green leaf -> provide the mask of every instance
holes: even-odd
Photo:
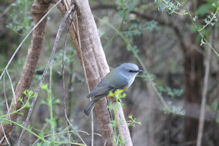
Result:
[[[28,96],[31,97],[34,93],[31,89],[28,93]]]
[[[61,102],[59,101],[61,100],[58,99],[54,100],[55,105],[56,104]]]
[[[42,84],[41,87],[41,89],[47,91],[48,89],[48,84]]]
[[[25,90],[23,93],[25,94],[23,95],[27,95],[28,91],[29,90]]]
[[[21,116],[23,116],[25,114],[22,112],[17,113]]]
[[[41,104],[45,104],[47,103],[43,100],[39,103]]]
[[[18,100],[19,102],[23,102],[23,98],[21,97],[19,97]]]
[[[202,26],[198,24],[194,24],[196,25],[191,25],[190,30],[191,28],[191,32],[197,32],[200,28],[201,30]]]
[[[32,105],[29,104],[25,105],[25,108],[30,108],[31,106]]]
[[[129,115],[129,119],[133,119],[133,116],[131,115]]]
[[[114,96],[113,92],[111,90],[108,94],[109,98],[110,97]]]
[[[207,4],[202,4],[195,13],[195,15],[201,15],[202,16],[206,14],[210,11],[212,10],[212,5],[209,3],[205,3]]]
[[[109,110],[113,110],[114,109],[111,101],[107,107]]]
[[[214,103],[213,101],[212,108],[215,112],[216,111],[218,107],[218,102],[216,100]]]
[[[219,117],[217,117],[216,122],[218,125],[219,123]]]
[[[5,121],[1,124],[6,125],[11,123],[9,121]]]

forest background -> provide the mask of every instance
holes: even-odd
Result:
[[[190,146],[194,145],[213,146],[219,145],[218,137],[219,133],[219,118],[218,114],[219,106],[219,45],[218,36],[219,26],[218,22],[219,4],[218,0],[110,0],[90,0],[88,5],[91,9],[101,41],[103,50],[107,61],[99,64],[108,64],[111,69],[125,62],[132,62],[137,64],[144,70],[144,74],[139,74],[134,83],[128,90],[125,98],[121,95],[117,98],[122,98],[122,106],[129,129],[131,141],[136,146]],[[101,126],[98,109],[88,118],[82,111],[89,101],[86,97],[94,84],[89,76],[100,78],[107,72],[107,68],[101,67],[104,71],[96,76],[85,67],[89,64],[89,51],[87,56],[83,51],[76,48],[81,45],[83,49],[83,43],[76,43],[73,38],[80,42],[79,37],[71,35],[72,29],[81,28],[80,15],[79,10],[83,8],[83,4],[71,2],[67,0],[60,1],[38,0],[33,1],[27,0],[20,0],[12,1],[0,0],[0,67],[1,77],[0,84],[1,88],[0,117],[1,130],[0,135],[0,142],[10,145],[103,145],[105,136],[101,130]],[[110,101],[108,107],[114,120],[109,121],[112,128],[112,145],[128,145],[121,135],[113,105]],[[47,21],[41,23],[45,28],[45,32],[38,31],[43,36],[31,35],[23,42],[23,40],[40,19],[48,11]],[[27,68],[30,61],[26,56],[31,53],[30,49],[35,42],[41,46],[35,45],[36,56],[38,47],[42,49],[36,58],[36,68]],[[71,18],[63,29],[61,25],[68,11],[61,8],[66,4],[73,5]],[[33,77],[26,81],[24,73],[25,68],[29,70]],[[33,37],[45,39],[43,41],[33,42]],[[39,11],[35,11],[34,6],[40,6],[40,18],[38,18]],[[32,112],[30,119],[26,118],[30,108]],[[30,84],[21,88],[22,81]],[[19,104],[19,108],[14,108],[12,103]],[[48,72],[44,75],[44,68],[48,68]],[[72,14],[78,13],[79,18]],[[82,40],[86,33],[80,36]],[[97,64],[91,60],[90,64]],[[17,118],[10,118],[14,114]],[[62,35],[58,34],[64,29]],[[26,126],[25,120],[29,122]],[[33,107],[32,104],[36,100]]]

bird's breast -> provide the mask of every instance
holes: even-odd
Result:
[[[134,81],[135,78],[129,78],[128,83],[128,84],[127,88],[131,86]]]

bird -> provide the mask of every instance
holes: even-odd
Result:
[[[93,98],[87,106],[85,107],[84,112],[88,117],[90,113],[93,108],[95,103],[102,98],[107,96],[110,92],[114,92],[118,89],[120,89],[124,91],[131,86],[134,81],[137,74],[143,72],[143,70],[139,69],[139,68],[136,64],[132,63],[124,63],[110,71],[109,73],[105,75],[102,79],[96,86],[87,96],[87,98],[89,98],[93,97]]]

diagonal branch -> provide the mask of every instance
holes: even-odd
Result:
[[[62,32],[63,32],[66,25],[67,20],[69,16],[72,12],[74,9],[74,4],[70,9],[65,15],[65,16],[60,25],[58,30],[54,44],[52,49],[52,53],[49,59],[45,69],[43,73],[40,81],[36,90],[36,94],[37,96],[33,99],[32,104],[31,102],[32,107],[30,107],[27,117],[25,121],[24,127],[27,127],[28,124],[32,113],[32,111],[37,100],[38,94],[40,90],[42,84],[44,80],[46,74],[50,66],[52,66],[52,63],[54,59],[56,50],[58,43],[60,40]],[[20,146],[20,145],[25,129],[22,129],[22,131],[19,137],[18,144],[16,145]],[[60,1],[55,4],[57,4],[61,1],[59,0]]]
[[[27,89],[29,89],[31,84],[35,69],[37,65],[37,64],[43,44],[45,33],[45,28],[47,20],[45,16],[45,15],[48,10],[50,3],[50,2],[39,0],[35,0],[32,6],[32,12],[34,23],[36,24],[40,21],[42,21],[39,25],[34,27],[35,28],[33,32],[32,37],[31,43],[29,47],[28,52],[26,59],[21,76],[18,83],[16,87],[15,94],[16,95],[12,100],[10,107],[9,112],[12,112],[22,107],[22,102],[21,102],[17,100],[21,97],[23,101],[26,101],[26,96],[22,93]],[[4,133],[5,131],[6,136],[10,136],[11,131],[13,127],[13,124],[5,124],[4,126],[3,124],[4,131],[4,132],[0,129],[0,138],[4,137]],[[18,112],[9,116],[12,121],[16,121],[18,116]],[[41,20],[42,17],[46,19]],[[6,141],[4,141],[0,144],[2,144]],[[21,47],[22,43],[21,45],[18,47]]]

